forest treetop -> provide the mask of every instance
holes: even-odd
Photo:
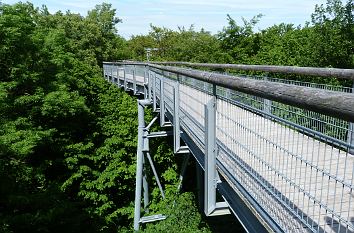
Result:
[[[261,16],[245,21],[240,26],[228,15],[228,24],[215,36],[204,30],[196,31],[193,27],[174,30],[153,26],[147,35],[137,35],[128,40],[119,36],[119,17],[109,3],[98,5],[84,16],[67,11],[51,14],[46,7],[36,8],[30,3],[0,4],[0,231],[5,232],[98,232],[115,232],[130,227],[132,220],[135,173],[137,118],[136,100],[102,79],[102,62],[126,59],[145,60],[145,47],[155,47],[160,49],[152,54],[152,60],[224,63],[232,63],[354,68],[354,30],[353,1],[349,0],[345,5],[340,0],[328,0],[326,5],[317,6],[312,16],[312,22],[300,28],[290,24],[280,24],[255,32],[254,27]],[[163,209],[170,212],[171,218],[158,227],[162,229],[171,229],[197,232],[202,220],[194,207],[192,194],[186,194],[176,197],[174,192],[178,179],[177,170],[178,164],[171,155],[166,142],[157,141],[151,146],[157,168],[162,174],[162,182],[165,186],[168,198],[166,202],[160,200],[154,189],[151,208],[155,211]],[[181,209],[190,206],[188,218],[183,218],[182,209],[171,210],[169,201],[179,197]],[[150,232],[157,232],[155,226],[151,224]],[[147,119],[152,116],[147,110]]]

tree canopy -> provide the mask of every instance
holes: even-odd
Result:
[[[152,59],[159,61],[177,61],[307,66],[322,67],[354,68],[354,30],[353,1],[328,0],[326,4],[316,6],[310,21],[301,26],[281,23],[259,31],[254,29],[263,16],[259,14],[250,20],[244,19],[241,26],[231,16],[227,15],[228,24],[215,35],[203,29],[196,32],[193,26],[176,30],[152,25],[148,35],[137,35],[127,40],[118,35],[121,19],[116,17],[116,10],[108,3],[99,4],[85,16],[67,11],[50,14],[46,6],[37,9],[32,3],[0,4],[0,232],[99,232],[119,232],[130,231],[132,225],[137,133],[137,116],[136,99],[104,81],[102,77],[102,62],[129,59],[146,60],[145,48],[159,48],[152,52]],[[152,189],[153,196],[150,208],[152,213],[162,211],[170,216],[166,221],[145,226],[145,232],[210,232],[197,209],[193,193],[187,192],[177,195],[175,191],[178,181],[179,161],[174,158],[167,139],[152,141],[151,147],[158,170],[162,172],[162,179],[167,195],[166,200],[161,200],[156,189]],[[147,121],[153,117],[153,113],[147,109]],[[339,83],[346,86],[352,83]],[[175,203],[174,209],[170,204]]]

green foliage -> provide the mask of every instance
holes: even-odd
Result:
[[[207,225],[202,222],[201,215],[195,205],[196,201],[191,193],[183,193],[181,194],[170,194],[167,199],[155,205],[154,208],[158,211],[155,213],[164,213],[167,217],[167,219],[162,221],[146,225],[146,228],[141,232],[150,233],[158,232],[187,233],[191,232],[198,233],[205,233],[210,232]]]
[[[120,204],[118,199],[130,192],[130,188],[120,196],[114,194],[120,191],[116,189],[117,181],[123,183],[134,178],[134,163],[124,158],[134,158],[135,151],[134,134],[127,137],[128,133],[136,129],[135,112],[129,106],[135,101],[120,92],[111,90],[101,77],[102,60],[120,59],[119,47],[123,45],[123,39],[116,35],[115,24],[119,22],[109,4],[99,5],[85,17],[70,12],[50,14],[45,6],[41,9],[36,8],[30,3],[19,3],[12,5],[0,4],[0,72],[2,73],[0,83],[1,114],[0,125],[0,207],[0,229],[9,232],[28,232],[79,231],[96,232],[118,215],[111,216],[119,207],[130,204],[128,200]],[[115,123],[124,118],[124,127],[130,127],[120,135]],[[120,104],[124,109],[112,108]],[[110,115],[112,110],[117,111],[115,116]],[[125,137],[128,141],[121,140]],[[83,224],[89,222],[93,224]]]
[[[354,30],[353,1],[349,0],[344,4],[338,0],[328,0],[326,5],[316,6],[311,22],[302,27],[289,24],[275,25],[256,33],[254,27],[261,18],[261,13],[250,20],[243,19],[243,25],[238,25],[231,16],[227,15],[228,23],[216,36],[204,30],[195,31],[193,27],[174,30],[153,26],[148,35],[133,36],[128,42],[117,34],[116,24],[120,22],[110,4],[99,4],[84,17],[70,12],[50,14],[46,7],[36,8],[30,3],[19,3],[12,5],[0,3],[0,208],[0,232],[53,232],[58,231],[79,232],[105,232],[130,231],[133,217],[133,201],[135,185],[135,163],[137,136],[137,105],[135,99],[102,79],[102,62],[130,58],[144,61],[146,55],[145,48],[159,48],[152,53],[152,60],[170,60],[199,62],[289,65],[354,68],[353,46]],[[151,186],[152,198],[149,208],[150,213],[163,213],[169,217],[164,221],[146,225],[144,232],[209,232],[196,209],[192,193],[175,194],[178,181],[178,165],[168,144],[160,139],[151,140],[151,153],[166,192],[166,199],[162,200],[158,188]],[[152,112],[146,109],[147,120],[152,119]],[[338,84],[338,80],[326,80],[326,82]],[[157,181],[152,177],[149,182],[153,184]]]
[[[199,62],[208,62],[223,63],[231,61],[231,57],[226,53],[221,51],[219,42],[216,37],[203,29],[197,33],[192,26],[188,29],[182,27],[177,31],[172,30],[151,25],[151,32],[147,35],[133,36],[128,42],[128,47],[130,51],[132,51],[131,55],[133,59],[140,60],[145,60],[146,53],[144,48],[157,48],[158,50],[152,52],[152,60],[184,61]]]

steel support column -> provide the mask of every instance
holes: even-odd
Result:
[[[144,139],[144,130],[145,126],[144,111],[144,107],[150,103],[150,101],[146,100],[138,100],[138,139],[137,152],[136,179],[135,201],[134,218],[134,230],[139,230],[139,225],[141,210],[141,199],[143,180],[143,163],[144,157],[143,159]]]

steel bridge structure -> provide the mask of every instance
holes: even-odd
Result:
[[[174,154],[184,156],[181,179],[190,156],[196,160],[201,177],[199,181],[203,190],[203,209],[206,216],[222,215],[232,213],[236,216],[247,232],[354,232],[354,123],[354,99],[353,88],[290,80],[290,77],[311,76],[315,77],[354,80],[354,70],[347,69],[269,66],[172,62],[148,63],[127,61],[125,62],[104,62],[103,67],[105,79],[115,85],[142,97],[138,101],[139,126],[138,131],[137,162],[134,229],[138,230],[141,224],[167,218],[163,215],[145,216],[141,217],[141,205],[147,206],[149,201],[148,186],[144,167],[150,164],[163,198],[164,192],[149,151],[149,138],[173,135]],[[145,106],[151,106],[156,116],[149,124],[145,125],[144,112]],[[150,127],[157,121],[165,131],[157,132],[150,132]],[[282,73],[286,79],[269,77],[274,73]]]

